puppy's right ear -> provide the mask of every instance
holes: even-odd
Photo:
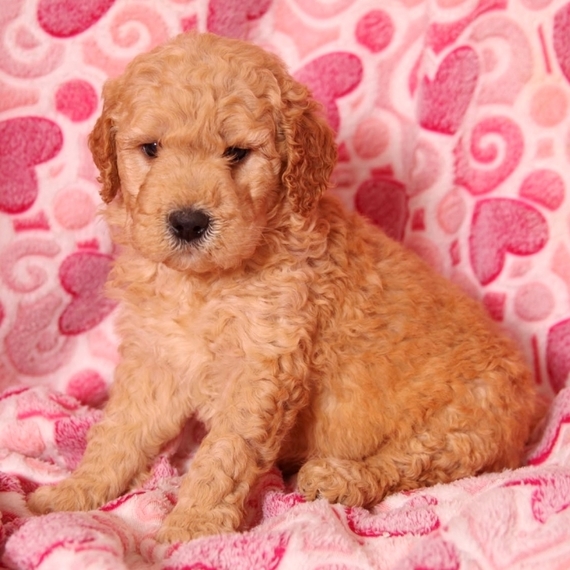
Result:
[[[100,173],[98,180],[102,185],[100,192],[101,197],[105,203],[110,203],[116,195],[120,186],[120,182],[116,159],[115,128],[111,116],[111,112],[114,106],[113,101],[113,86],[111,81],[106,83],[103,90],[104,105],[103,110],[88,138],[88,145],[93,157],[94,162]]]

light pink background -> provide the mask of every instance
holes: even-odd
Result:
[[[569,434],[570,404],[566,383],[570,367],[570,6],[568,0],[92,0],[2,0],[0,18],[0,388],[9,390],[0,401],[0,502],[4,540],[26,521],[22,498],[35,484],[63,478],[81,457],[87,427],[97,419],[117,358],[112,323],[114,306],[100,294],[114,251],[104,224],[97,216],[99,186],[85,140],[99,111],[101,86],[107,77],[117,75],[133,56],[182,31],[194,29],[249,39],[280,55],[298,79],[308,84],[324,106],[339,143],[340,159],[334,178],[337,193],[349,207],[358,209],[484,303],[490,312],[520,344],[544,390],[556,397],[547,433],[532,456],[532,465],[519,473],[485,477],[407,496],[396,496],[369,513],[301,502],[274,472],[253,496],[250,521],[260,525],[250,534],[207,540],[169,552],[155,544],[151,536],[175,497],[177,469],[192,458],[166,455],[155,466],[155,475],[147,488],[95,515],[52,515],[32,520],[9,540],[5,564],[11,568],[65,567],[62,551],[75,569],[108,560],[107,568],[255,568],[429,568],[570,567],[568,506],[570,502]],[[199,441],[199,427],[189,425],[190,441]],[[78,548],[87,540],[94,548]]]

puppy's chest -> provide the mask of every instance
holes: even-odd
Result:
[[[156,353],[181,381],[186,384],[203,420],[207,421],[222,404],[221,397],[228,385],[241,379],[262,374],[283,358],[297,351],[309,328],[308,315],[298,307],[300,296],[300,290],[293,288],[283,291],[278,291],[264,283],[255,282],[238,284],[229,288],[214,288],[206,294],[201,291],[188,293],[172,298],[153,301],[152,316],[142,327],[157,328],[152,336],[158,343]]]

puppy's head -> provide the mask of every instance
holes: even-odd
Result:
[[[177,269],[200,272],[231,268],[252,256],[268,226],[280,223],[280,218],[295,215],[309,216],[327,185],[337,156],[333,134],[306,89],[292,78],[278,58],[253,45],[208,34],[185,34],[149,53],[136,57],[120,78],[108,81],[103,91],[104,107],[88,142],[100,174],[102,199],[123,212],[123,237],[145,257]]]

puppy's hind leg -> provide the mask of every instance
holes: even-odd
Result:
[[[117,369],[115,382],[102,421],[92,427],[88,435],[87,448],[78,468],[69,478],[54,486],[41,487],[28,497],[28,506],[34,512],[40,514],[55,511],[91,510],[124,493],[133,478],[149,466],[150,461],[159,453],[162,446],[178,434],[184,422],[193,413],[170,372],[149,364],[147,358],[122,360]]]
[[[361,460],[330,458],[312,459],[302,466],[298,475],[297,484],[300,491],[309,501],[320,497],[349,506],[371,507],[391,493],[425,487],[439,483],[446,483],[482,472],[516,466],[522,451],[522,446],[511,445],[503,450],[495,437],[455,430],[437,434],[425,433],[403,441],[393,441],[383,446],[378,453]]]

